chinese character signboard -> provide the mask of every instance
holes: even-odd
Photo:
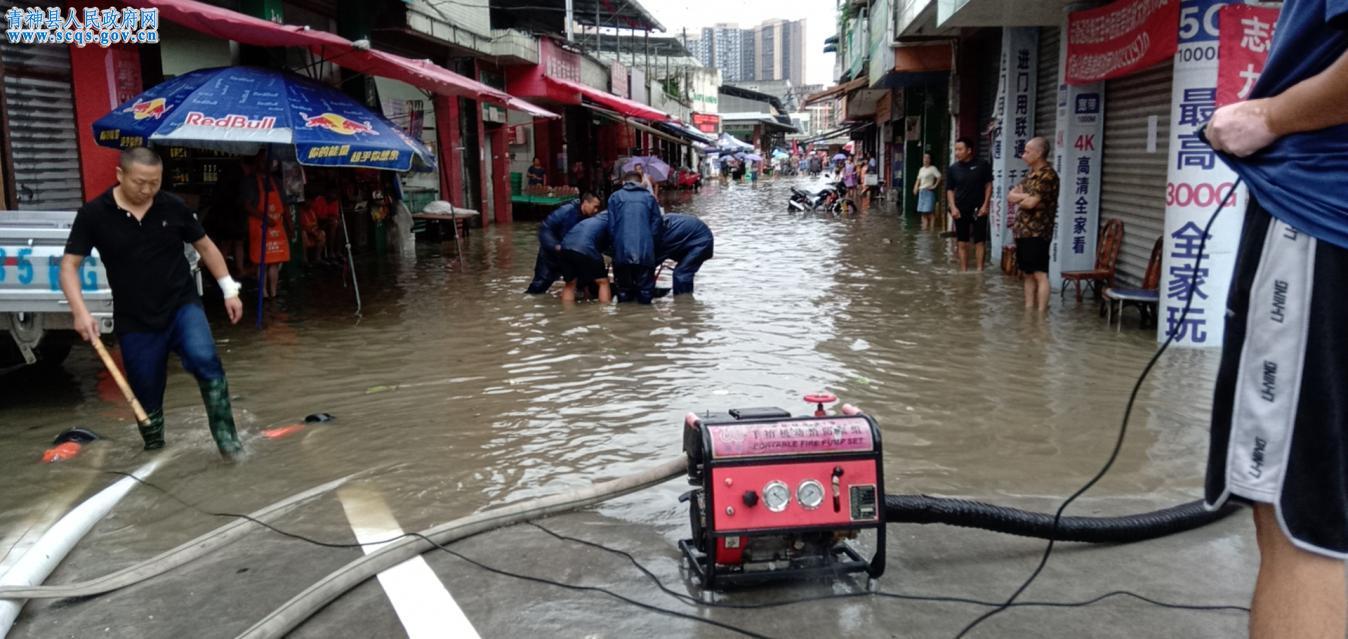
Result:
[[[1049,281],[1058,286],[1063,271],[1091,270],[1095,267],[1104,130],[1104,82],[1070,85],[1064,82],[1059,84],[1057,98],[1057,124],[1052,147],[1054,152],[1053,162],[1060,179],[1058,215],[1053,244],[1051,248]],[[1059,73],[1062,78],[1069,58],[1068,43],[1062,42],[1060,52]]]
[[[720,131],[720,119],[719,115],[702,113],[691,113],[691,120],[694,127],[705,133],[718,134]]]
[[[1247,99],[1267,60],[1271,46],[1274,26],[1279,14],[1279,9],[1239,5],[1231,5],[1221,8],[1219,15],[1219,57],[1216,101],[1217,107]]]
[[[992,146],[992,163],[994,182],[990,212],[989,242],[988,249],[994,259],[999,259],[999,248],[1014,244],[1009,227],[1014,223],[1014,211],[1010,210],[1005,199],[1009,189],[1028,174],[1028,168],[1020,157],[1026,142],[1034,135],[1034,109],[1037,68],[1038,30],[1034,28],[1003,28],[1001,66],[995,119],[997,123]]]
[[[1165,61],[1175,54],[1177,46],[1175,25],[1180,21],[1180,0],[1119,0],[1102,7],[1074,12],[1069,15],[1067,32],[1068,58],[1064,76],[1068,84],[1085,84],[1128,75]]]
[[[629,98],[628,72],[627,67],[615,61],[610,63],[610,92],[618,97]]]
[[[1227,290],[1233,267],[1246,198],[1243,188],[1232,194],[1235,175],[1198,136],[1198,129],[1210,119],[1217,99],[1218,14],[1226,3],[1221,0],[1184,0],[1179,21],[1179,48],[1175,57],[1167,179],[1160,309],[1158,340],[1162,341],[1173,331],[1176,345],[1194,347],[1221,346]],[[1224,198],[1229,200],[1224,213],[1215,221],[1204,242],[1203,229]],[[1192,300],[1187,315],[1183,311],[1191,296]]]
[[[581,82],[580,61],[578,54],[563,49],[548,39],[539,39],[540,55],[540,65],[545,76],[576,82]]]

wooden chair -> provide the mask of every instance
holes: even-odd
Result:
[[[1140,288],[1109,287],[1104,290],[1103,297],[1108,310],[1107,323],[1113,322],[1114,304],[1118,304],[1119,329],[1121,332],[1123,308],[1127,305],[1136,305],[1139,309],[1140,321],[1143,326],[1152,325],[1158,320],[1159,286],[1162,266],[1163,238],[1157,238]]]
[[[1095,269],[1083,271],[1069,271],[1061,273],[1062,281],[1060,295],[1064,295],[1069,281],[1074,284],[1077,302],[1081,302],[1083,298],[1081,286],[1083,280],[1098,298],[1106,286],[1112,286],[1115,275],[1116,265],[1121,248],[1124,230],[1122,220],[1110,219],[1106,223],[1100,235]]]

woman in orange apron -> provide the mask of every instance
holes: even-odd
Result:
[[[270,184],[264,184],[264,174],[256,171],[252,177],[255,181],[257,199],[248,205],[249,221],[249,235],[248,248],[250,261],[258,266],[259,286],[265,286],[265,297],[272,298],[277,296],[281,265],[290,260],[290,249],[286,228],[285,209],[277,183],[269,179]],[[262,248],[262,225],[264,210],[267,218],[265,257],[258,255]],[[264,282],[262,266],[266,265]]]

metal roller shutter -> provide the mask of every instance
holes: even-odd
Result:
[[[1167,63],[1132,76],[1107,81],[1100,208],[1101,228],[1105,219],[1117,218],[1124,222],[1124,237],[1118,265],[1118,279],[1125,284],[1138,285],[1142,279],[1156,239],[1163,234],[1173,63]],[[1155,152],[1148,153],[1146,148],[1149,116],[1156,116],[1157,124]]]
[[[83,204],[83,198],[76,133],[69,53],[66,46],[42,45],[12,45],[0,43],[0,59],[4,66],[3,96],[10,137],[9,156],[14,179],[17,208],[28,210],[75,210]]]
[[[1056,130],[1060,29],[1056,27],[1044,27],[1039,29],[1039,41],[1035,115],[1035,135],[1045,138],[1051,143],[1054,139]]]

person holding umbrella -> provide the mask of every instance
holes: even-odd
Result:
[[[80,267],[95,248],[103,261],[116,302],[114,313],[115,331],[120,344],[127,377],[149,420],[138,426],[147,451],[165,446],[163,404],[168,353],[177,353],[185,369],[196,378],[206,410],[210,430],[221,456],[233,460],[243,452],[235,427],[227,382],[182,244],[191,244],[221,289],[229,322],[238,323],[243,312],[238,283],[230,276],[224,258],[193,213],[179,197],[161,191],[163,168],[161,158],[149,148],[137,147],[122,151],[116,173],[118,184],[79,208],[72,226],[60,266],[60,285],[70,306],[75,330],[88,342],[100,339],[98,324],[83,302]]]
[[[636,162],[632,170],[640,177],[638,181],[641,186],[646,189],[654,196],[658,199],[658,187],[652,179],[650,175],[646,173],[644,163],[642,162]]]

